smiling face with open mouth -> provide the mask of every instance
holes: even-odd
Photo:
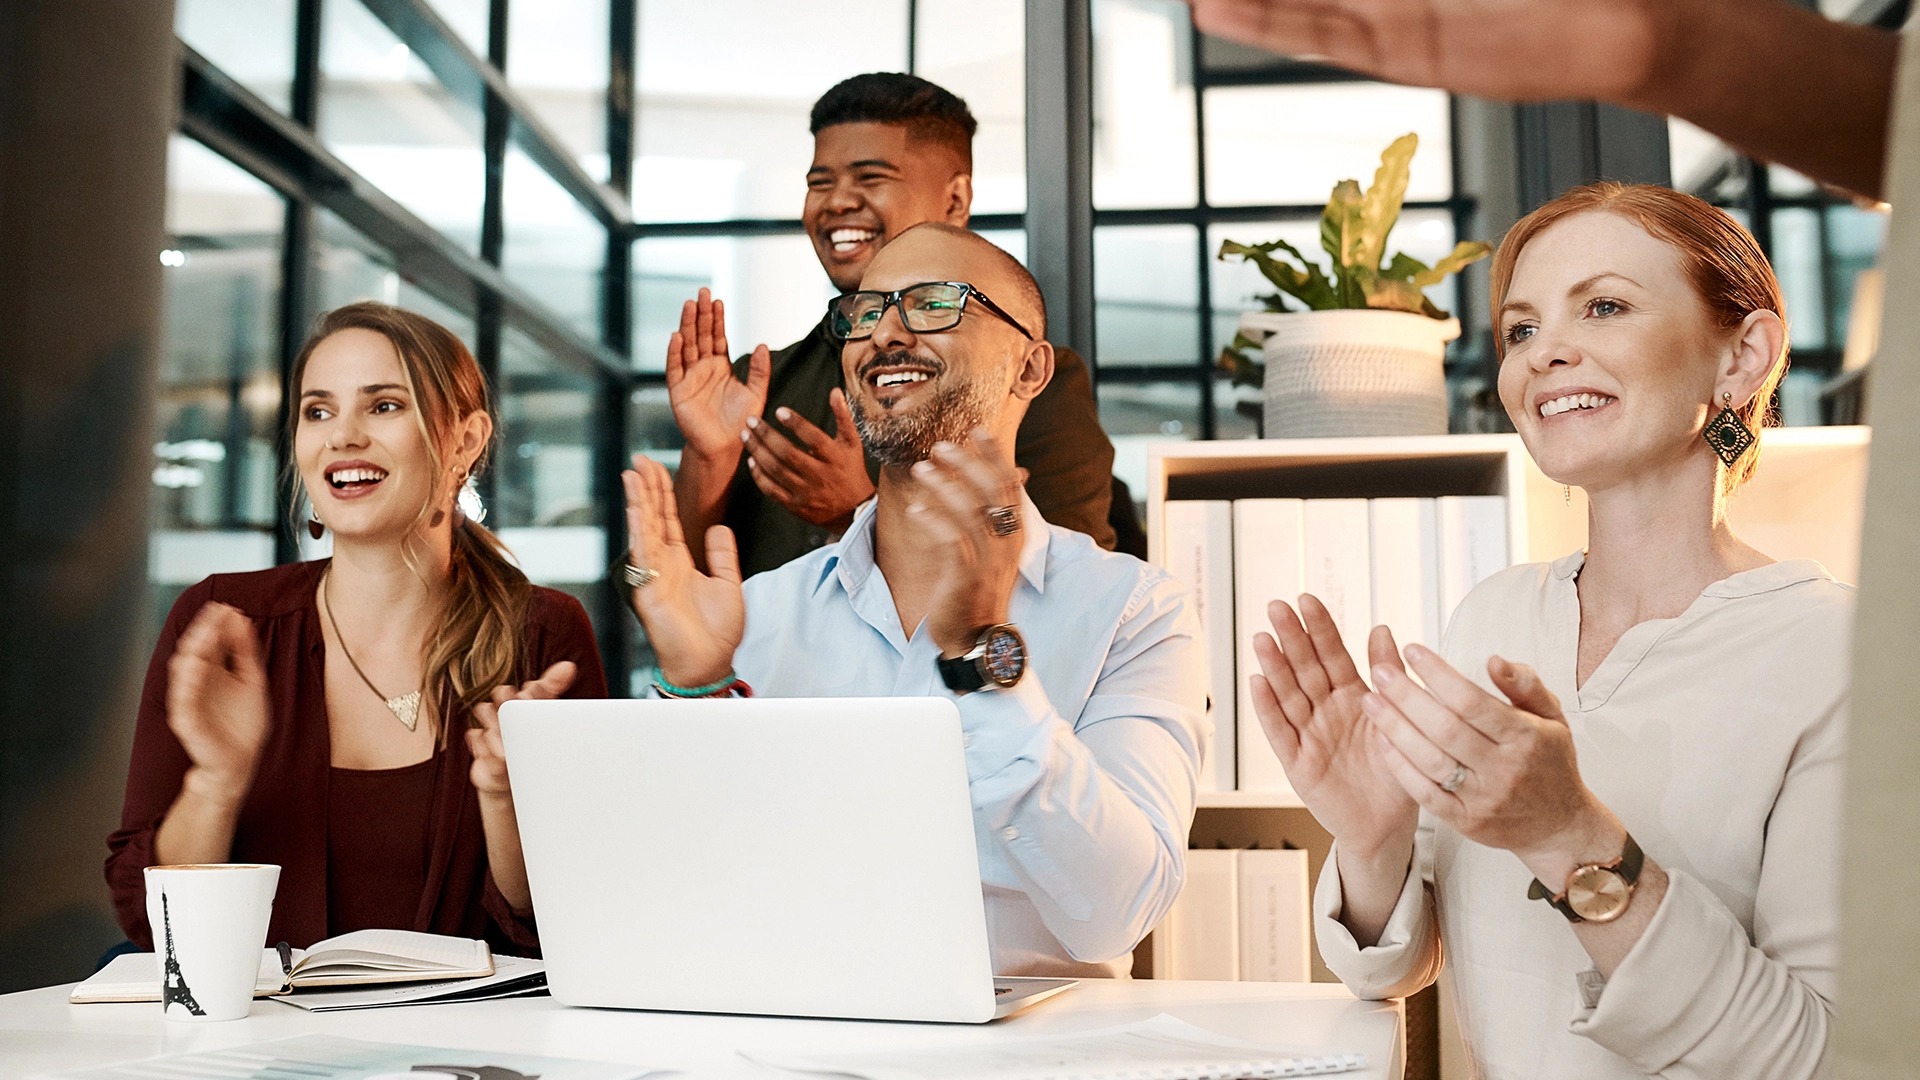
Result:
[[[1555,222],[1529,240],[1518,256],[1497,327],[1506,348],[1498,379],[1501,399],[1534,459],[1554,481],[1594,488],[1677,463],[1710,464],[1701,434],[1721,370],[1732,361],[1734,341],[1716,322],[1686,273],[1679,250],[1626,217],[1603,211],[1584,211]]]
[[[339,331],[315,347],[303,372],[294,450],[299,472],[320,519],[340,539],[382,539],[401,536],[416,526],[424,506],[441,495],[434,482],[438,474],[398,350],[383,334],[358,328]]]
[[[872,122],[830,124],[815,136],[815,154],[807,176],[808,189],[802,215],[803,224],[824,270],[838,290],[853,291],[880,248],[907,229],[928,220],[965,224],[971,199],[971,179],[964,164],[936,142],[912,139],[906,125]]]

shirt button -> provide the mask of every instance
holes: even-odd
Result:
[[[1016,840],[1019,836],[1019,830],[1015,827],[1009,826],[1002,830],[1003,838],[1009,841]]]

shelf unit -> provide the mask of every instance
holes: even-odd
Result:
[[[1587,507],[1583,491],[1565,489],[1542,474],[1514,433],[1419,437],[1161,442],[1149,446],[1146,500],[1150,561],[1164,564],[1163,512],[1167,501],[1181,499],[1415,497],[1450,495],[1503,495],[1508,499],[1510,560],[1515,563],[1552,560],[1585,547]],[[1775,558],[1817,558],[1838,580],[1856,583],[1870,437],[1866,427],[1770,428],[1761,433],[1761,465],[1754,479],[1728,502],[1728,519],[1737,535]],[[1331,839],[1291,792],[1201,792],[1190,842],[1193,847],[1295,844],[1309,851],[1310,873],[1317,878]],[[1330,978],[1315,954],[1314,978]],[[1151,962],[1136,961],[1136,972],[1147,973]]]

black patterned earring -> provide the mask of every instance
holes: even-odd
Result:
[[[1755,435],[1741,420],[1731,405],[1731,393],[1723,393],[1723,408],[1704,429],[1703,436],[1712,449],[1725,465],[1732,467],[1755,443]]]

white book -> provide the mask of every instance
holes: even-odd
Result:
[[[1246,499],[1233,502],[1236,680],[1238,754],[1237,771],[1239,791],[1291,792],[1291,787],[1251,705],[1250,676],[1261,672],[1252,647],[1256,633],[1272,633],[1267,616],[1268,602],[1281,599],[1292,605],[1305,589],[1304,548],[1304,501],[1299,499]]]
[[[1180,894],[1154,935],[1154,978],[1163,979],[1237,981],[1239,958],[1237,865],[1239,850],[1196,849],[1186,852],[1186,881]]]
[[[1310,982],[1310,933],[1308,871],[1308,853],[1304,850],[1280,849],[1256,849],[1241,851],[1238,862],[1240,925],[1240,979],[1247,981]]]
[[[1396,498],[1369,500],[1373,623],[1389,627],[1399,648],[1416,643],[1437,649],[1441,632],[1439,562],[1436,501],[1431,498]]]
[[[1443,627],[1451,618],[1454,610],[1476,584],[1509,565],[1507,499],[1503,496],[1447,496],[1437,499],[1437,511],[1441,573],[1441,620]]]
[[[1305,591],[1312,594],[1326,606],[1359,672],[1367,671],[1367,639],[1372,627],[1371,582],[1368,505],[1366,499],[1315,499],[1304,502],[1304,545]]]
[[[291,949],[284,967],[276,948],[263,949],[255,997],[277,994],[292,989],[477,978],[495,974],[494,958],[486,941],[394,929],[366,929],[320,941],[306,949]],[[160,962],[155,953],[130,953],[119,956],[70,992],[70,1003],[160,1001]]]
[[[1163,515],[1164,565],[1170,575],[1190,587],[1202,632],[1209,672],[1210,717],[1214,727],[1213,740],[1200,777],[1200,791],[1233,791],[1236,783],[1236,711],[1232,522],[1232,504],[1228,501],[1167,501]]]

